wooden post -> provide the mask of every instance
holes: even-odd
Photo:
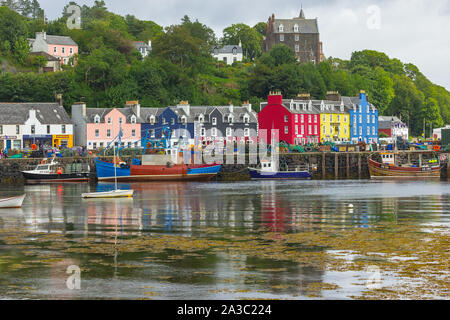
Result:
[[[322,178],[325,179],[326,169],[325,162],[326,154],[324,151],[322,154]]]
[[[338,159],[338,153],[335,153],[335,179],[338,179],[338,168],[339,170],[338,164],[339,166]]]
[[[348,152],[346,155],[346,168],[347,178],[350,178],[350,156]]]
[[[358,177],[360,180],[361,176],[361,153],[358,153]]]

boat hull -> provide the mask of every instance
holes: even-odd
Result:
[[[408,179],[440,179],[440,166],[435,166],[426,168],[422,167],[405,167],[391,166],[391,167],[382,164],[369,158],[368,161],[368,165],[371,179],[397,178]]]
[[[117,176],[118,181],[132,182],[145,181],[206,181],[212,179],[220,171],[221,165],[173,165],[169,167],[158,165],[132,165],[128,168],[123,168],[117,167],[114,171],[114,164],[102,161],[95,159],[98,181],[111,182],[115,180],[115,171]]]
[[[88,199],[89,198],[127,198],[133,197],[133,190],[112,190],[114,191],[98,192],[88,193],[84,193],[82,194],[82,198]]]
[[[64,174],[57,175],[59,174],[40,174],[23,171],[22,173],[27,182],[32,183],[46,183],[59,182],[57,183],[66,182],[82,182],[89,181],[89,173]]]
[[[24,193],[24,195],[2,199],[0,199],[0,208],[18,208],[22,207],[22,204],[24,200],[26,195]]]
[[[312,178],[311,174],[307,171],[278,171],[273,173],[263,172],[259,169],[252,168],[248,168],[252,180],[272,180],[276,179],[297,180],[307,180]]]

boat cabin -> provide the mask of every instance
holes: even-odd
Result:
[[[382,163],[384,164],[391,165],[395,165],[395,154],[393,153],[381,153]]]

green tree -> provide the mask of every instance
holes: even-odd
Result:
[[[253,28],[262,36],[266,36],[267,27],[267,23],[263,22],[260,22],[256,24]]]
[[[252,28],[245,24],[239,23],[226,28],[223,31],[223,37],[221,41],[223,45],[237,45],[241,40],[244,54],[249,60],[253,60],[261,55],[262,51],[261,47],[262,45],[262,35],[257,32],[254,28]]]

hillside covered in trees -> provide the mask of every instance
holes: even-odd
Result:
[[[139,20],[131,15],[121,16],[108,11],[104,1],[96,1],[93,7],[81,6],[82,29],[69,30],[66,24],[69,14],[64,11],[58,20],[46,21],[38,0],[0,1],[0,93],[0,102],[29,102],[54,101],[56,93],[63,93],[65,107],[69,110],[74,101],[85,101],[89,107],[120,107],[128,100],[139,100],[143,107],[162,107],[176,104],[181,100],[187,100],[193,105],[224,105],[231,101],[236,105],[248,99],[258,109],[260,101],[265,100],[270,90],[280,89],[286,98],[294,98],[299,93],[310,93],[314,99],[324,99],[327,91],[336,90],[343,95],[356,96],[362,88],[368,93],[371,101],[383,115],[398,115],[411,126],[413,136],[421,134],[424,119],[435,127],[450,123],[450,93],[444,88],[430,82],[415,65],[402,62],[381,52],[367,50],[354,52],[349,61],[330,57],[318,65],[297,63],[291,49],[283,45],[275,47],[268,53],[262,54],[261,45],[266,23],[259,23],[253,27],[243,24],[234,24],[224,29],[222,38],[218,39],[211,28],[186,16],[182,18],[179,24],[163,28],[154,22]],[[67,67],[61,72],[41,74],[37,71],[43,62],[38,58],[30,56],[26,38],[34,38],[35,32],[44,30],[51,35],[69,35],[80,46],[76,67]],[[241,40],[246,58],[244,62],[238,62],[231,66],[215,61],[211,55],[213,45],[236,44]],[[143,41],[152,40],[152,52],[148,58],[142,59],[131,43],[136,40]]]

